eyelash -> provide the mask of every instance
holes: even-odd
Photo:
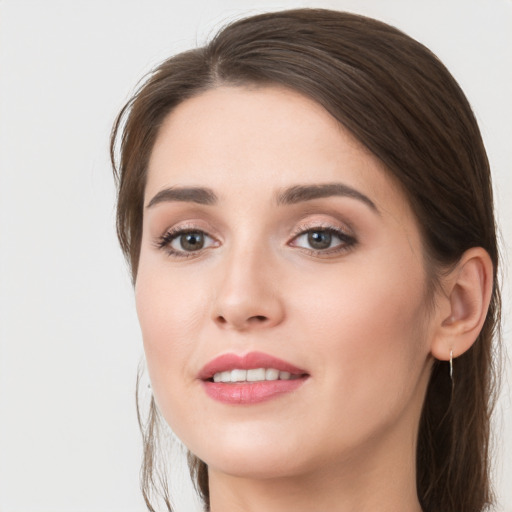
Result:
[[[325,257],[346,252],[355,246],[357,242],[356,238],[339,228],[328,225],[315,225],[313,226],[302,226],[297,229],[288,245],[302,250],[314,256]],[[182,258],[186,259],[200,256],[207,247],[199,249],[195,251],[182,251],[172,248],[171,244],[182,235],[187,234],[199,234],[206,238],[214,239],[203,230],[192,227],[179,227],[181,228],[171,229],[157,239],[155,245],[158,249],[163,250],[171,257]],[[292,242],[309,233],[313,232],[324,233],[337,237],[341,243],[334,247],[325,249],[320,249],[306,248],[292,245]]]
[[[356,238],[338,227],[330,225],[315,224],[317,225],[309,225],[299,226],[293,236],[289,244],[299,239],[299,237],[303,236],[309,233],[326,233],[335,236],[340,240],[340,244],[330,248],[324,249],[318,249],[298,247],[311,255],[319,257],[327,257],[347,252],[355,246],[357,242]]]
[[[202,248],[196,251],[179,251],[174,249],[171,245],[176,239],[185,234],[189,234],[193,233],[202,235],[206,238],[214,239],[204,231],[190,226],[192,227],[180,227],[175,229],[171,229],[158,238],[155,244],[157,248],[165,251],[169,256],[179,258],[191,258],[199,256],[203,252],[204,248]]]

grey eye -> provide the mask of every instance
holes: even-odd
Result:
[[[176,253],[187,253],[196,252],[209,247],[215,245],[215,240],[202,231],[194,230],[182,231],[173,235],[171,239],[167,241],[169,248]]]
[[[328,249],[331,245],[332,240],[333,236],[330,232],[323,230],[319,230],[315,231],[311,231],[307,233],[307,240],[310,247],[317,250]]]
[[[305,229],[290,242],[290,246],[301,248],[315,253],[319,256],[323,254],[326,255],[337,254],[349,249],[356,244],[356,240],[353,236],[346,233],[340,229],[324,227]]]
[[[188,251],[195,251],[199,250],[203,248],[205,244],[205,238],[204,233],[200,232],[188,232],[180,235],[176,240],[181,250]]]
[[[320,251],[330,249],[337,246],[342,246],[347,242],[346,237],[343,233],[339,233],[331,229],[312,229],[304,232],[298,236],[294,241],[293,246]]]

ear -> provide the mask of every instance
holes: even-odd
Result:
[[[432,340],[431,353],[437,360],[450,360],[450,351],[453,351],[453,358],[458,357],[469,349],[477,339],[485,320],[492,292],[493,282],[493,265],[489,255],[482,247],[472,248],[465,252],[454,269],[446,276],[442,278],[442,287],[444,294],[436,299],[437,307],[435,334]]]

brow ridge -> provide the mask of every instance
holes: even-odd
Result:
[[[218,197],[211,189],[203,187],[170,187],[161,190],[150,200],[146,207],[146,208],[150,208],[162,202],[192,202],[204,205],[213,205],[218,201]]]
[[[361,201],[371,208],[375,212],[380,213],[374,202],[368,197],[350,186],[340,183],[326,183],[328,184],[296,185],[287,188],[277,194],[276,201],[278,205],[290,205],[313,200],[335,196],[348,197]],[[191,187],[170,187],[160,190],[147,204],[146,208],[150,208],[162,202],[192,202],[204,205],[213,205],[218,202],[218,198],[213,190],[205,187]]]
[[[363,202],[373,210],[378,213],[380,212],[374,202],[368,197],[350,186],[340,183],[329,183],[325,184],[303,185],[295,185],[284,190],[277,195],[277,205],[295,204],[306,201],[335,196],[349,197]]]

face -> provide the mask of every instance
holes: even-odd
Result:
[[[146,189],[142,243],[136,288],[136,300],[153,392],[162,415],[185,445],[214,471],[246,476],[299,475],[369,454],[391,452],[394,442],[413,446],[429,371],[430,324],[426,303],[427,280],[418,227],[403,192],[378,162],[319,105],[295,92],[277,87],[256,88],[222,87],[204,93],[179,105],[164,122],[151,155]]]

